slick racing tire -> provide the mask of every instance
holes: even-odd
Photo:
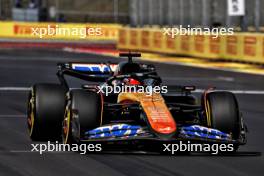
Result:
[[[231,132],[233,139],[238,140],[240,135],[241,119],[238,104],[236,98],[234,94],[230,92],[220,91],[216,91],[218,92],[210,92],[204,95],[204,99],[203,104],[206,115],[206,119],[205,120],[208,127],[214,128],[226,133],[230,134]]]
[[[79,143],[80,139],[86,131],[91,130],[95,128],[100,126],[102,122],[102,116],[103,106],[100,94],[97,94],[96,92],[84,90],[73,90],[68,93],[68,102],[66,107],[65,114],[63,122],[63,129],[62,131],[63,143]]]
[[[30,136],[33,141],[46,141],[48,140],[53,141],[61,139],[61,126],[63,119],[64,115],[65,101],[66,89],[58,84],[37,84],[32,87],[32,89],[29,94],[28,101],[27,120],[28,128]]]

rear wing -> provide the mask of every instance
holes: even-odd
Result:
[[[113,76],[113,74],[116,69],[118,64],[112,64],[104,63],[106,64],[90,63],[76,63],[70,62],[68,63],[58,63],[57,66],[58,68],[57,75],[61,84],[67,88],[69,88],[68,84],[65,78],[65,74],[66,75],[78,78],[83,80],[97,82],[101,82],[106,81],[109,77]]]
[[[118,65],[119,64],[101,63],[75,63],[71,62],[69,63],[58,63],[57,65],[59,70],[70,70],[78,72],[81,72],[87,74],[109,74],[113,73],[116,69]]]
[[[66,75],[72,76],[83,80],[90,81],[99,82],[103,82],[107,80],[108,78],[113,76],[115,71],[119,68],[117,63],[80,63],[82,62],[77,63],[73,62],[68,62],[70,63],[59,63],[57,64],[58,68],[57,75],[61,83],[67,87],[68,87],[68,85],[64,77]],[[155,67],[153,65],[149,64],[140,64],[140,65],[142,72],[146,71],[155,71]]]
[[[100,64],[84,63],[71,63],[70,66],[72,70],[94,74],[109,74],[115,72],[116,68],[117,68],[118,64]]]

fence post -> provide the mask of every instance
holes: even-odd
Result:
[[[159,6],[159,25],[162,26],[163,24],[163,12],[162,14],[163,10],[163,6],[164,8],[163,4],[163,0],[159,0],[159,4],[158,2]]]
[[[184,0],[180,0],[180,24],[183,25],[184,23]]]
[[[153,23],[153,8],[152,3],[153,5],[153,0],[148,0],[148,12],[149,10],[148,17],[148,21],[149,25],[152,25]]]
[[[172,0],[168,0],[168,21],[169,25],[173,25],[173,18],[172,20],[173,16],[172,12],[173,10],[173,6],[172,8],[173,4]]]
[[[130,7],[130,24],[132,27],[136,27],[138,24],[138,7],[137,3],[138,5],[138,0],[131,0],[129,1]]]
[[[0,17],[2,17],[2,0],[0,0]]]
[[[209,25],[208,17],[211,15],[208,13],[208,7],[210,2],[211,4],[211,1],[209,0],[210,1],[206,0],[202,0],[202,25],[208,27]]]
[[[114,19],[115,23],[118,23],[118,11],[119,9],[118,8],[119,0],[115,0],[113,1],[114,5],[113,3],[114,9],[113,7],[114,11]]]
[[[255,19],[254,17],[255,21],[254,19],[255,29],[258,33],[259,32],[260,20],[260,1],[259,0],[255,0]]]
[[[193,26],[194,24],[194,17],[195,15],[194,12],[195,14],[194,9],[194,0],[190,0],[190,26]]]

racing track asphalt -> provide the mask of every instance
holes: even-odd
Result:
[[[242,113],[249,129],[248,138],[248,144],[242,147],[236,156],[212,156],[206,155],[184,156],[164,156],[152,154],[132,154],[128,153],[122,154],[113,153],[107,154],[94,154],[80,155],[77,153],[46,153],[42,155],[31,152],[25,152],[31,149],[29,137],[26,128],[26,120],[25,116],[27,92],[22,90],[0,90],[0,176],[34,176],[61,175],[68,176],[77,175],[105,176],[109,175],[118,176],[126,175],[130,176],[139,175],[149,175],[153,176],[162,175],[167,176],[171,175],[175,176],[182,175],[230,175],[234,176],[263,175],[264,171],[264,158],[261,154],[264,150],[264,127],[264,94],[258,94],[250,95],[248,94],[237,94]],[[28,87],[32,84],[39,82],[58,82],[55,75],[56,69],[56,62],[75,61],[119,61],[119,59],[89,54],[74,54],[60,51],[40,50],[0,50],[0,88],[7,87],[13,88]],[[195,85],[201,89],[214,85],[220,89],[241,90],[264,90],[264,77],[260,76],[197,68],[165,64],[155,64],[160,74],[168,84],[180,84]],[[73,82],[73,86],[78,83]]]

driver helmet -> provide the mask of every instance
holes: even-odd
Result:
[[[141,68],[139,64],[138,63],[130,62],[122,62],[120,63],[119,63],[117,68],[115,72],[115,75],[122,75],[127,74],[136,73],[141,71]]]

